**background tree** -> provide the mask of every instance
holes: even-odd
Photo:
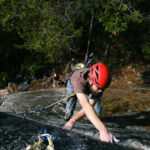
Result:
[[[17,72],[28,72],[28,74],[35,74],[52,68],[58,66],[66,61],[69,61],[73,57],[82,59],[84,61],[86,53],[87,57],[90,52],[94,52],[95,58],[95,62],[101,61],[106,63],[110,63],[114,66],[121,66],[126,65],[132,62],[137,62],[141,61],[145,62],[150,60],[150,51],[149,44],[150,46],[149,33],[149,2],[145,0],[134,1],[124,0],[108,0],[110,1],[102,0],[78,0],[74,1],[70,0],[28,0],[24,1],[16,0],[0,0],[0,37],[1,41],[0,46],[0,50],[1,64],[5,64],[0,69],[3,76],[7,73],[8,79],[13,77]]]

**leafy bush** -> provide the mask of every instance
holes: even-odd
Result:
[[[0,87],[2,87],[6,86],[6,84],[9,78],[7,72],[1,72],[0,75]]]
[[[145,36],[144,39],[145,37],[145,43],[143,45],[142,50],[144,55],[144,59],[148,62],[150,61],[150,41],[149,36]]]
[[[43,60],[41,55],[39,54],[36,56],[32,54],[30,55],[28,55],[28,56],[24,58],[24,62],[21,66],[21,73],[27,75],[33,75],[39,72],[44,68],[44,65]]]

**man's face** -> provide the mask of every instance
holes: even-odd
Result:
[[[102,89],[93,84],[91,84],[90,87],[90,89],[93,95],[97,96],[102,94],[104,90],[105,89]]]

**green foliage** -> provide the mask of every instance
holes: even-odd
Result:
[[[149,61],[149,48],[150,44],[149,37],[149,22],[148,17],[150,12],[146,0],[139,1],[119,0],[94,0],[90,1],[84,0],[78,0],[74,1],[68,0],[52,0],[48,1],[42,0],[28,0],[24,1],[16,0],[0,0],[0,30],[6,32],[1,32],[0,37],[0,49],[2,49],[0,52],[4,65],[8,62],[3,58],[12,58],[6,55],[17,56],[18,51],[13,50],[19,50],[26,55],[22,55],[24,61],[18,68],[21,66],[21,71],[31,74],[35,74],[44,68],[44,64],[50,63],[53,64],[60,64],[71,59],[71,57],[84,57],[87,47],[90,28],[91,16],[93,16],[93,27],[91,32],[90,45],[90,51],[93,51],[95,55],[95,62],[104,61],[104,58],[110,62],[116,61],[123,64],[127,64],[131,61],[139,60],[145,58]],[[0,72],[4,72],[5,70],[1,68]],[[4,50],[7,50],[5,56],[4,54]],[[22,63],[23,62],[19,60],[14,63],[18,62]],[[26,50],[30,52],[26,54]],[[7,34],[7,38],[3,38],[6,36]],[[20,59],[18,56],[16,59]]]
[[[2,72],[1,71],[0,76],[1,81],[6,82],[8,80],[8,76],[7,72]]]
[[[43,54],[44,52],[48,59],[49,57],[49,62],[53,62],[54,61],[52,57],[57,57],[55,56],[61,54],[62,49],[66,49],[68,50],[67,54],[69,55],[69,49],[77,49],[79,48],[75,47],[73,42],[76,37],[80,37],[81,36],[82,28],[78,27],[80,28],[75,29],[74,24],[72,10],[72,7],[70,7],[68,2],[59,2],[58,0],[56,4],[52,1],[50,2],[42,0],[32,0],[24,1],[20,2],[19,0],[15,1],[6,1],[2,3],[3,5],[2,9],[1,25],[8,30],[16,30],[20,37],[21,38],[23,39],[24,43],[20,45],[17,45],[18,48],[23,48],[29,50],[33,50],[37,52],[42,52]]]
[[[99,15],[99,20],[104,26],[105,30],[114,34],[115,36],[118,33],[125,31],[128,27],[128,24],[132,21],[137,22],[141,22],[142,20],[142,18],[140,16],[140,12],[132,9],[129,4],[130,4],[129,2],[123,3],[122,4],[120,0],[113,0],[109,1],[106,1],[104,2],[102,8],[103,6],[103,13],[102,11]]]
[[[0,87],[4,87],[6,84],[9,78],[7,72],[1,72],[0,75]]]
[[[22,74],[27,75],[35,75],[35,74],[40,72],[44,67],[43,63],[43,59],[42,59],[41,55],[38,55],[36,56],[32,54],[28,55],[28,56],[24,58],[24,62],[21,66],[21,70],[20,70]]]
[[[148,62],[150,61],[150,41],[149,34],[148,34],[144,36],[144,39],[146,42],[145,41],[142,47],[142,51],[144,55],[144,59]]]

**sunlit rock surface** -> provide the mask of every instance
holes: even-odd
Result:
[[[149,121],[150,111],[148,111],[137,113],[129,112],[125,114],[116,115],[112,117],[103,117],[101,118],[110,131],[121,141],[117,144],[114,145],[103,143],[99,141],[99,135],[97,131],[91,123],[87,120],[82,119],[76,123],[74,128],[71,132],[63,130],[62,128],[65,123],[64,119],[65,107],[65,103],[63,102],[59,104],[53,106],[42,111],[38,111],[35,113],[29,113],[30,111],[35,110],[39,110],[44,107],[54,102],[64,98],[66,95],[66,89],[60,88],[62,89],[50,90],[42,90],[31,92],[24,92],[11,95],[7,97],[1,99],[0,112],[0,150],[23,150],[29,145],[33,145],[38,139],[37,135],[40,129],[46,129],[54,135],[56,139],[55,138],[54,145],[56,150],[105,150],[113,150],[124,150],[128,149],[139,150],[150,150],[150,131],[143,127],[137,126],[137,122],[145,120]],[[80,105],[78,103],[76,108],[75,113],[80,109]],[[39,148],[45,150],[46,148],[46,144]]]

